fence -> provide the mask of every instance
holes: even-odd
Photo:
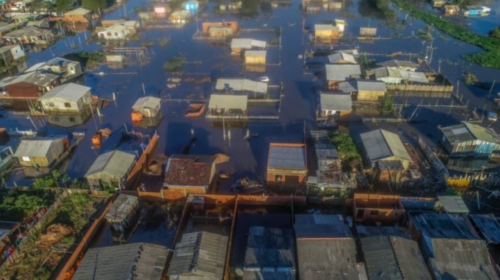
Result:
[[[127,179],[126,186],[127,189],[132,189],[136,187],[139,183],[142,177],[144,171],[151,162],[154,154],[158,145],[158,140],[159,136],[156,132],[151,139],[149,144],[144,150],[142,154],[131,171]]]

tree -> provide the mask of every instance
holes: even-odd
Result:
[[[57,0],[55,1],[56,9],[59,12],[66,12],[70,10],[72,5],[73,5],[73,0]]]
[[[107,1],[105,0],[82,0],[82,6],[87,9],[95,12],[99,10],[99,9],[103,9],[106,7],[107,3]]]
[[[489,32],[489,35],[490,37],[500,39],[500,27],[497,27],[495,28]]]

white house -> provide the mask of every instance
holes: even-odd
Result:
[[[139,27],[139,23],[136,21],[125,21],[123,22],[119,22],[114,25],[110,27],[108,27],[98,32],[99,39],[100,38],[102,38],[108,40],[121,40],[129,38],[137,33],[137,28]]]
[[[90,106],[91,98],[90,88],[85,86],[77,85],[79,84],[70,83],[68,84],[62,85],[54,88],[38,99],[45,112],[78,113]]]
[[[0,48],[0,60],[2,60],[4,64],[5,65],[9,65],[18,60],[26,56],[24,50],[22,49],[20,45],[7,45]]]

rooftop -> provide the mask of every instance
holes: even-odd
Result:
[[[72,101],[76,101],[80,100],[83,96],[89,92],[91,88],[89,87],[73,83],[61,85],[54,88],[42,96],[39,100],[46,100],[52,98],[59,98]]]
[[[488,243],[496,244],[500,244],[500,223],[498,219],[492,214],[476,214],[470,215],[471,221],[475,224],[476,228],[480,231]]]
[[[28,73],[24,73],[19,75],[6,78],[0,81],[0,87],[4,87],[15,84],[20,83],[24,83],[22,82],[33,84],[39,86],[46,86],[50,84],[54,81],[60,77],[54,74],[35,72],[30,72]]]
[[[462,214],[460,213],[468,214],[469,210],[461,196],[453,196],[449,195],[451,196],[438,196],[438,201],[437,203],[438,207],[442,207],[443,209],[446,213],[457,214]]]
[[[216,109],[235,110],[247,111],[248,95],[237,95],[215,94],[211,94],[209,102],[209,106],[208,104],[209,109]]]
[[[83,16],[88,14],[92,12],[91,11],[81,7],[76,9],[75,9],[71,11],[65,13],[65,16]]]
[[[216,158],[212,156],[190,155],[174,155],[168,160],[166,168],[165,179],[165,184],[180,186],[209,186],[213,176],[213,166]]]
[[[351,238],[352,234],[346,224],[345,224],[341,215],[312,214],[296,214],[295,217],[295,234],[297,239],[320,238]]]
[[[342,52],[337,52],[333,54],[328,56],[329,62],[333,64],[338,63],[344,63],[357,64],[357,62],[353,55],[348,53]]]
[[[174,277],[185,277],[188,279],[219,280],[223,278],[227,247],[228,245],[228,237],[219,234],[203,232],[196,232],[183,234],[181,241],[176,245],[175,252],[169,267],[168,276],[172,279],[178,279]]]
[[[408,238],[411,238],[409,231],[405,228],[400,227],[384,226],[356,226],[356,231],[359,237],[362,238],[366,237],[383,236],[396,236]]]
[[[7,45],[0,47],[0,53],[5,53],[3,52],[9,51],[14,48],[17,47],[21,46],[19,45]]]
[[[130,243],[132,244],[119,245],[97,248],[92,248],[88,250],[72,279],[75,280],[98,280],[102,279],[111,280],[135,279],[154,280],[158,280],[162,279],[163,266],[165,266],[168,254],[168,249],[164,246],[156,245],[145,243]]]
[[[135,110],[139,108],[155,108],[161,105],[161,99],[159,98],[148,96],[144,97],[142,97],[137,100],[132,107]]]
[[[264,94],[267,93],[268,87],[267,83],[249,80],[250,79],[234,78],[222,78],[218,79],[216,84],[215,89],[219,91],[227,90],[234,91],[247,91],[260,93]]]
[[[257,40],[249,38],[233,38],[231,42],[231,48],[240,48],[244,49],[261,48],[265,48],[267,44],[266,43],[265,41]]]
[[[25,27],[21,29],[15,30],[7,34],[3,35],[3,37],[8,38],[18,38],[24,36],[29,36],[27,37],[36,36],[45,36],[48,34],[52,35],[51,31],[32,26],[28,26],[30,27]]]
[[[323,110],[346,111],[352,111],[352,98],[350,94],[337,93],[329,92],[321,92],[320,95],[320,99],[321,109]]]
[[[100,173],[108,173],[119,178],[123,178],[127,174],[130,169],[135,163],[136,156],[137,155],[117,150],[115,150],[99,155],[91,166],[85,175],[85,177]]]
[[[245,52],[245,56],[266,56],[267,52],[268,51],[260,50],[248,50],[246,51]]]
[[[415,227],[414,228],[430,238],[443,238],[466,239],[479,239],[479,237],[473,228],[466,215],[462,214],[442,214],[431,212],[408,212],[409,218]]]
[[[336,81],[342,81],[346,80],[350,78],[356,78],[360,76],[361,74],[361,70],[359,65],[355,64],[326,64],[325,66],[326,76],[327,80]]]
[[[479,125],[466,122],[461,122],[463,123],[457,125],[441,128],[441,131],[447,139],[452,145],[464,142],[472,141],[477,139],[486,142],[500,144],[500,137],[493,129],[484,127]]]
[[[386,131],[387,130],[378,129],[372,131],[361,134],[361,139],[366,152],[368,158],[370,162],[374,162],[380,160],[390,157],[397,157],[405,160],[412,161],[398,134]]]
[[[384,67],[399,68],[413,68],[417,69],[419,66],[416,64],[410,61],[396,60],[389,60],[378,64]]]
[[[56,143],[62,142],[67,137],[63,136],[55,136],[51,137],[40,137],[26,138],[22,139],[13,157],[46,157],[48,154],[52,146]]]
[[[130,212],[134,211],[135,207],[138,203],[138,197],[130,195],[123,194],[119,194],[117,198],[116,198],[108,212],[106,214],[105,218],[109,221],[116,221],[120,222],[128,216]]]
[[[268,164],[267,168],[286,169],[303,170],[307,170],[306,152],[306,148],[305,144],[293,144],[275,143],[271,143],[270,146],[268,160]]]

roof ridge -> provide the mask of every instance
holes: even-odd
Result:
[[[401,270],[401,265],[397,254],[395,248],[396,245],[394,241],[396,238],[400,238],[402,237],[392,236],[394,235],[389,235],[388,238],[391,245],[391,247],[398,270],[404,280],[405,278],[402,268]]]

